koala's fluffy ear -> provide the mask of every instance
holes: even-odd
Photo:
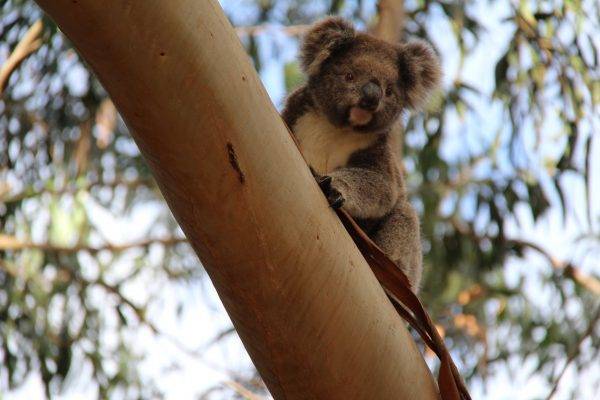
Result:
[[[441,78],[441,70],[439,60],[431,46],[425,42],[420,40],[416,40],[401,45],[399,49],[398,65],[399,69],[399,85],[404,94],[406,105],[413,109],[418,109],[423,106],[428,95],[439,85]]]
[[[331,17],[318,22],[308,31],[303,40],[301,51],[301,60],[303,69],[309,76],[314,75],[319,73],[322,63],[336,51],[351,43],[354,39],[356,33],[354,27],[346,21],[340,18],[335,17]]]

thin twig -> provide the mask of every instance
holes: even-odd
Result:
[[[236,332],[234,327],[232,326],[220,332],[212,339],[205,345],[202,347],[206,350],[208,349],[219,342],[227,336],[228,336]]]
[[[41,34],[44,25],[40,19],[32,25],[17,45],[4,63],[0,68],[0,96],[4,93],[10,77],[12,74],[26,58],[40,48],[42,44]]]
[[[141,325],[146,326],[155,335],[166,339],[182,352],[193,358],[202,359],[202,349],[198,350],[191,349],[185,345],[177,338],[161,330],[151,321],[146,316],[146,307],[138,306],[121,292],[120,285],[112,285],[100,278],[93,280],[86,279],[72,268],[59,264],[58,269],[66,273],[67,278],[79,283],[82,287],[100,286],[109,293],[115,295],[118,299],[120,304],[124,304],[132,310]],[[12,276],[27,279],[23,274],[22,269],[13,264],[0,259],[0,268]],[[58,342],[58,338],[50,333],[47,333],[53,341]],[[216,367],[211,365],[212,369]]]
[[[581,268],[575,266],[570,263],[560,261],[555,257],[553,256],[540,246],[534,243],[520,239],[510,239],[507,243],[517,246],[525,247],[536,251],[548,260],[553,269],[557,271],[561,271],[563,275],[567,277],[596,295],[600,296],[600,280],[592,275],[589,275],[582,271]]]
[[[247,389],[242,385],[234,381],[227,381],[223,383],[230,388],[247,400],[266,400],[266,398],[262,396],[256,394]]]
[[[196,350],[190,349],[175,337],[161,330],[151,321],[146,317],[146,307],[139,307],[123,294],[118,286],[112,285],[101,279],[93,280],[87,280],[68,267],[60,266],[60,269],[66,271],[72,279],[86,286],[96,285],[102,287],[108,292],[116,296],[121,304],[124,304],[130,308],[136,316],[140,324],[149,328],[154,335],[165,338],[181,351],[190,356],[196,358],[201,358],[202,356],[201,352]]]
[[[580,355],[582,343],[593,333],[597,323],[600,319],[600,307],[598,307],[595,314],[591,320],[586,330],[582,335],[577,342],[575,346],[571,351],[568,356],[563,367],[558,375],[555,379],[551,390],[546,399],[547,400],[551,400],[557,392],[559,385],[567,369],[572,362]]]
[[[539,245],[522,239],[507,239],[506,244],[510,247],[517,247],[528,248],[537,252],[547,259],[553,269],[558,272],[561,272],[563,276],[570,279],[574,282],[595,295],[600,296],[600,280],[595,276],[587,274],[581,270],[581,268],[567,262],[563,262],[559,260]],[[453,217],[448,220],[458,232],[479,242],[483,239],[473,232],[471,228],[462,223],[456,218]]]

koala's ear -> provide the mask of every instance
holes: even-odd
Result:
[[[418,109],[423,106],[429,94],[440,84],[441,76],[441,71],[439,59],[430,45],[422,40],[416,40],[401,45],[398,51],[399,85],[404,95],[406,105],[413,109]]]
[[[318,22],[310,28],[303,40],[301,51],[301,60],[303,69],[309,76],[319,73],[322,63],[336,51],[351,43],[354,39],[356,33],[354,27],[348,22],[340,18],[334,17],[330,17]]]

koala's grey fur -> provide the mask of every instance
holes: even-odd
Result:
[[[417,109],[440,81],[440,69],[438,59],[429,45],[421,41],[392,45],[368,34],[356,32],[352,25],[339,18],[328,18],[315,24],[305,36],[301,51],[302,66],[308,77],[308,82],[289,96],[282,116],[294,134],[308,163],[318,176],[331,176],[331,182],[324,191],[332,205],[342,205],[352,215],[366,232],[407,275],[414,291],[418,291],[422,272],[419,219],[408,200],[403,178],[398,138],[400,112],[405,108]]]

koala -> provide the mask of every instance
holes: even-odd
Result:
[[[351,24],[343,19],[331,17],[314,24],[303,39],[300,58],[302,68],[307,76],[307,83],[296,90],[287,98],[282,117],[295,137],[302,153],[332,207],[343,207],[357,222],[369,236],[408,276],[413,291],[418,292],[422,273],[422,259],[418,216],[408,200],[402,172],[399,138],[400,116],[405,109],[417,110],[422,106],[428,95],[439,84],[441,73],[438,59],[431,47],[422,40],[394,45],[383,41],[369,34],[357,32]]]

